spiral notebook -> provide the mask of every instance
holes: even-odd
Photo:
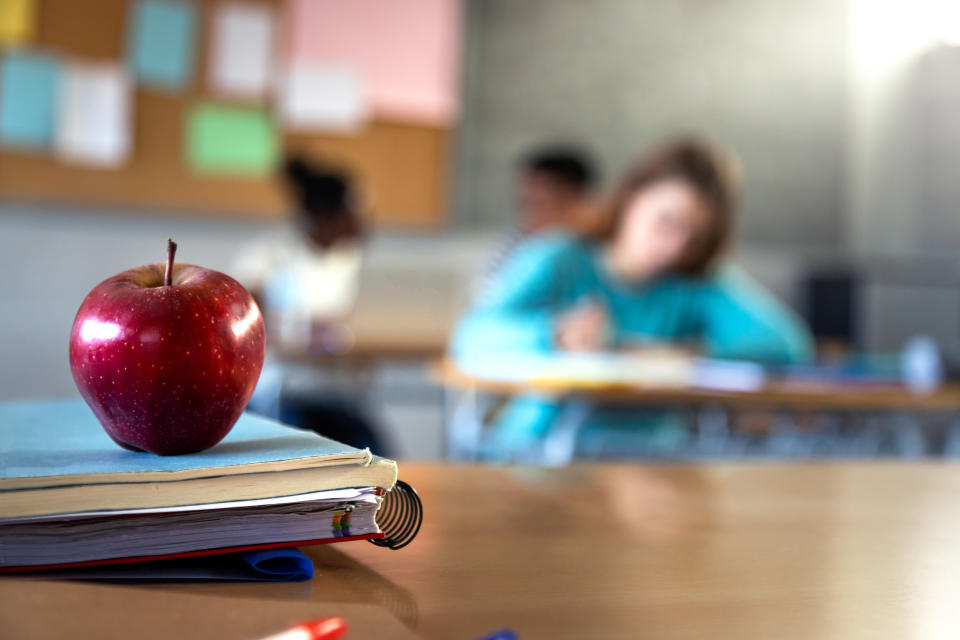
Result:
[[[271,420],[245,413],[222,443],[201,454],[167,457],[123,450],[111,441],[82,400],[0,404],[0,572],[135,562],[365,539],[393,548],[403,546],[415,537],[423,511],[410,485],[397,481],[396,463],[309,432],[293,429]]]

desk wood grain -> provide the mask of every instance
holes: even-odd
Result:
[[[317,563],[317,577],[310,583],[279,585],[183,585],[165,588],[268,598],[377,603],[429,638],[469,640],[499,628],[513,628],[522,639],[565,638],[857,639],[955,638],[960,625],[960,467],[952,464],[860,464],[660,466],[625,465],[577,466],[562,469],[500,468],[401,465],[401,476],[419,489],[427,514],[420,537],[407,548],[393,553],[362,542],[307,550]]]

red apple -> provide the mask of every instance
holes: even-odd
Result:
[[[69,355],[72,374],[80,392],[112,439],[127,449],[170,455],[200,451],[215,445],[229,432],[249,401],[263,365],[265,345],[264,323],[258,306],[240,283],[223,273],[189,264],[173,264],[176,244],[169,240],[167,264],[145,265],[119,273],[94,287],[79,308],[71,331]]]

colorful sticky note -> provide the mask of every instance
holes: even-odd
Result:
[[[192,3],[173,0],[138,0],[132,12],[128,46],[131,69],[139,83],[167,90],[178,89],[188,84],[192,77],[197,17],[196,8]]]
[[[209,81],[215,91],[228,96],[246,98],[260,98],[268,91],[273,74],[276,22],[274,12],[269,6],[240,3],[225,3],[217,6],[212,22],[212,32],[210,56]]]
[[[286,128],[300,130],[352,131],[360,127],[367,117],[369,109],[359,75],[349,66],[293,62],[287,67],[279,85],[278,108]]]
[[[32,38],[34,30],[35,0],[0,0],[0,45],[17,45],[25,42]]]
[[[64,161],[109,167],[121,165],[127,159],[130,149],[130,88],[125,71],[119,64],[84,64],[74,63],[66,66],[61,75],[56,144],[57,153]]]
[[[56,58],[48,55],[23,52],[9,52],[0,63],[0,145],[29,149],[40,149],[49,147],[53,137],[59,77],[59,65]]]
[[[195,107],[190,111],[187,132],[188,163],[197,172],[242,175],[264,175],[271,171],[276,161],[278,150],[278,143],[275,128],[269,116],[261,110],[222,106],[211,104],[203,104]]]
[[[293,62],[329,63],[351,65],[364,80],[368,99],[374,115],[438,125],[448,124],[457,115],[459,95],[460,44],[463,0],[289,0],[285,23],[288,27],[286,56]]]

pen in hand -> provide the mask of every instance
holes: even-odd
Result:
[[[589,352],[600,351],[609,347],[610,335],[609,316],[605,308],[600,302],[587,299],[578,304],[560,316],[557,321],[555,332],[556,345],[562,350],[568,351]]]

